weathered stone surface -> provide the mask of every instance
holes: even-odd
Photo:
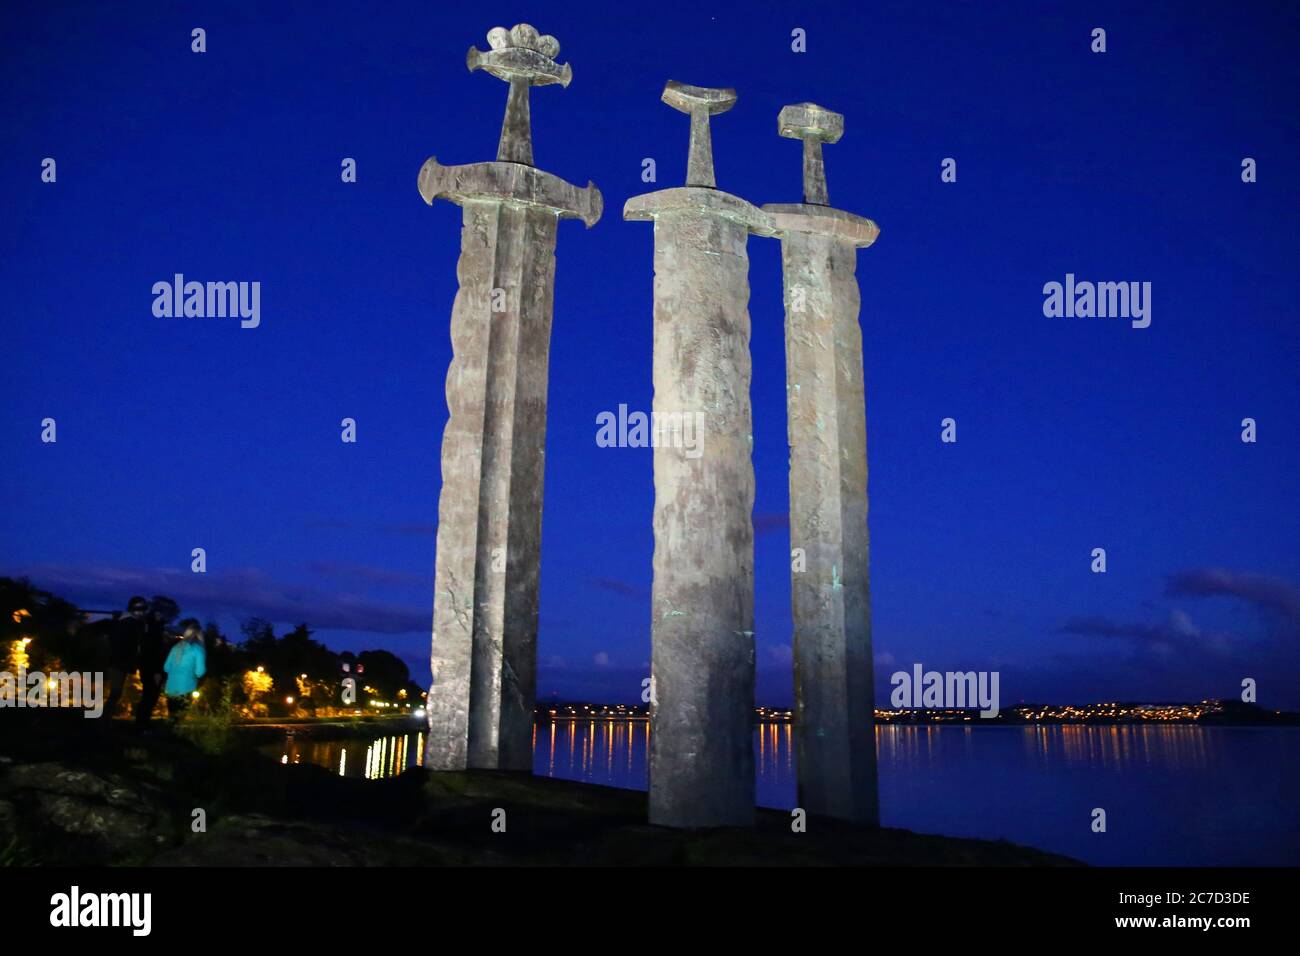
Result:
[[[734,93],[669,84],[664,101],[691,105],[692,133],[688,186],[631,198],[624,208],[624,219],[655,222],[653,416],[703,415],[697,454],[662,443],[654,451],[655,502],[652,613],[652,678],[649,822],[676,827],[750,825],[754,822],[753,707],[754,681],[753,589],[753,498],[750,334],[747,235],[772,235],[769,217],[743,200],[701,185],[714,183],[706,116],[734,103]]]
[[[0,799],[0,850],[7,846],[19,833],[19,821],[17,808],[9,800]]]
[[[540,36],[530,24],[519,24],[508,31],[501,27],[492,28],[488,35],[490,50],[484,54],[472,46],[467,55],[467,67],[471,72],[482,69],[509,84],[508,100],[499,143],[498,161],[533,165],[530,121],[529,91],[532,86],[558,84],[566,88],[571,81],[572,71],[568,64],[559,65],[554,59],[561,47],[553,36]]]
[[[0,760],[0,866],[125,865],[487,865],[885,865],[1060,865],[1072,861],[1005,843],[954,839],[824,820],[804,833],[792,833],[788,811],[756,810],[756,829],[676,830],[646,825],[647,793],[518,773],[476,770],[432,774],[416,766],[393,778],[374,780],[339,776],[336,769],[289,762],[265,754],[265,731],[242,726],[223,753],[203,752],[167,732],[139,739],[123,720],[89,730],[81,717],[52,710],[20,710],[7,712],[5,749],[17,760],[8,770],[39,764],[42,769],[20,770],[16,787]],[[154,817],[148,833],[136,828],[139,842],[109,846],[97,839],[73,838],[34,809],[37,797],[48,792],[129,812],[132,806]],[[497,807],[508,811],[508,836],[493,831],[486,824]],[[206,832],[193,832],[195,807],[207,808]],[[301,733],[332,737],[340,728],[312,726]],[[365,736],[376,731],[350,727],[345,732]]]
[[[872,220],[826,206],[806,204],[766,204],[761,208],[769,215],[777,233],[783,237],[796,233],[822,236],[839,244],[855,248],[864,248],[874,243],[879,234],[879,228]]]
[[[803,144],[804,203],[824,205],[828,203],[827,189],[823,163],[822,144],[838,142],[843,132],[843,116],[811,103],[801,103],[784,107],[778,117],[778,132],[782,137],[801,139]]]
[[[589,228],[599,220],[603,211],[603,197],[590,181],[586,188],[576,187],[553,175],[529,166],[506,162],[481,163],[449,167],[438,164],[436,157],[432,157],[422,165],[418,180],[418,189],[428,204],[441,196],[457,203],[483,201],[533,207],[547,211],[557,218],[579,218]]]
[[[530,769],[535,682],[545,426],[557,224],[561,218],[580,218],[589,227],[601,217],[602,198],[592,183],[583,189],[530,166],[532,155],[527,112],[527,87],[555,81],[567,85],[570,70],[551,61],[559,45],[523,24],[508,32],[498,28],[489,33],[490,53],[470,52],[470,69],[481,67],[512,84],[499,155],[513,160],[445,168],[431,157],[420,170],[417,187],[428,204],[441,196],[463,207],[457,294],[451,316],[452,361],[445,386],[450,415],[443,434],[431,665],[433,680],[427,702],[429,729],[423,763],[435,771],[475,768]]]
[[[727,111],[733,107],[737,99],[735,90],[697,87],[669,80],[661,97],[664,103],[691,117],[686,186],[716,187],[712,154],[709,118]]]
[[[16,765],[4,776],[2,788],[9,815],[24,821],[26,826],[41,832],[58,834],[66,839],[86,841],[88,853],[110,854],[151,852],[155,844],[164,842],[162,795],[154,789],[121,779],[111,774],[102,774],[56,762]],[[4,827],[14,834],[23,835],[23,828]]]
[[[792,570],[797,754],[799,805],[810,813],[875,825],[879,823],[871,649],[865,395],[861,330],[858,321],[860,294],[855,275],[857,248],[872,244],[880,231],[872,221],[822,205],[828,200],[819,143],[838,140],[844,118],[809,103],[781,111],[781,133],[805,138],[805,204],[764,205],[780,233],[785,287],[788,433],[790,456],[791,545],[804,551],[805,567]],[[809,142],[816,144],[815,156],[809,161]]]
[[[147,862],[150,866],[173,867],[344,867],[436,865],[466,865],[463,855],[444,854],[431,844],[358,827],[276,819],[259,814],[223,816],[212,823],[209,832],[188,839],[181,845],[164,850]]]

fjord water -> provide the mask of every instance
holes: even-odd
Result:
[[[1164,725],[926,726],[888,724],[877,727],[882,825],[945,835],[1005,840],[1059,853],[1097,865],[1194,865],[1239,866],[1300,865],[1300,728],[1209,727],[1181,724]],[[646,789],[648,721],[561,721],[537,723],[534,736],[534,774],[612,786]],[[416,732],[370,740],[322,741],[292,737],[267,749],[285,762],[316,763],[348,776],[387,777],[417,763],[424,734]],[[755,729],[758,803],[787,810],[796,805],[794,730],[789,723],[763,723]],[[1093,832],[1094,809],[1105,810],[1106,832]]]

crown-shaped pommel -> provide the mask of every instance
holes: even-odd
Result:
[[[530,87],[555,84],[567,87],[572,79],[571,66],[555,62],[561,45],[552,35],[541,35],[530,24],[519,24],[508,30],[497,26],[487,33],[490,50],[484,53],[472,46],[467,53],[467,66],[471,72],[481,69],[511,85],[498,150],[497,160],[533,165],[529,98]]]
[[[567,87],[572,77],[571,67],[567,64],[559,65],[556,61],[561,45],[552,35],[539,35],[537,30],[529,24],[519,24],[509,30],[502,27],[493,28],[487,35],[490,51],[481,52],[472,46],[467,55],[467,65],[470,71],[482,69],[507,82],[523,82],[530,86],[556,84]]]

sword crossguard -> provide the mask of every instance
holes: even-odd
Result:
[[[467,67],[472,72],[481,69],[508,83],[510,88],[499,144],[497,160],[532,166],[533,160],[529,100],[529,89],[534,86],[557,84],[567,88],[573,74],[569,64],[560,64],[555,60],[560,48],[559,42],[551,35],[539,35],[537,30],[529,24],[518,24],[509,30],[496,26],[487,35],[490,50],[482,52],[472,45],[467,54]]]
[[[789,104],[781,110],[778,117],[778,132],[781,137],[803,140],[803,183],[805,204],[829,205],[828,193],[822,151],[822,143],[837,143],[844,132],[844,116],[813,103]]]
[[[734,89],[697,87],[670,80],[666,84],[661,100],[673,108],[689,115],[691,120],[687,174],[687,186],[716,187],[709,123],[709,117],[726,112],[733,107],[738,97]]]
[[[552,174],[531,166],[490,162],[456,166],[444,166],[431,156],[423,165],[418,175],[418,189],[423,199],[430,205],[440,196],[460,205],[470,202],[483,200],[548,209],[560,219],[579,218],[589,228],[599,220],[603,212],[603,198],[598,188],[591,182],[584,188],[577,187]]]

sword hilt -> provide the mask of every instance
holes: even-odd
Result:
[[[482,69],[511,85],[501,132],[497,160],[532,165],[533,161],[529,100],[529,89],[534,86],[557,84],[567,88],[573,74],[568,63],[560,65],[555,59],[561,46],[553,36],[540,34],[530,24],[518,24],[508,31],[502,27],[494,27],[487,35],[490,51],[482,52],[472,46],[467,53],[467,66],[471,72]]]
[[[822,143],[835,143],[841,138],[844,128],[844,116],[812,103],[789,104],[781,110],[778,119],[778,133],[783,137],[803,140],[803,174],[804,200],[806,204],[829,205],[828,194],[822,151]]]
[[[733,107],[738,97],[734,89],[696,87],[670,80],[666,85],[661,100],[673,108],[689,115],[691,119],[687,175],[687,186],[716,187],[709,123],[709,116],[725,112]]]

